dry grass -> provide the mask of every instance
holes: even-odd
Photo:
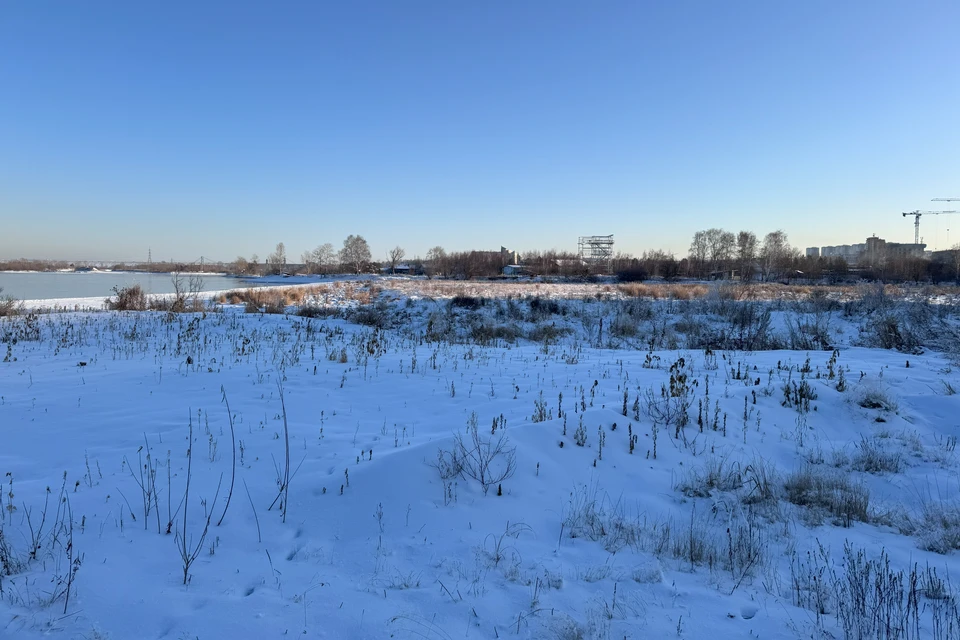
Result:
[[[281,300],[286,305],[293,305],[302,303],[307,296],[312,294],[319,287],[313,286],[298,286],[296,287],[275,287],[253,288],[223,292],[217,298],[217,302],[224,304],[246,304],[251,303],[261,306],[267,302]]]
[[[710,290],[708,286],[703,284],[658,284],[636,283],[619,284],[617,290],[626,297],[660,299],[669,299],[688,300],[705,297]]]
[[[384,291],[394,292],[402,296],[438,299],[469,298],[486,299],[535,298],[576,299],[616,299],[637,298],[687,301],[708,298],[739,301],[806,301],[816,294],[837,302],[858,300],[876,290],[854,285],[831,286],[823,285],[787,285],[776,283],[740,283],[734,282],[698,283],[674,283],[656,282],[613,284],[609,283],[579,283],[479,280],[467,281],[407,279],[392,278],[385,281],[344,281],[319,284],[241,289],[221,293],[216,300],[222,304],[264,304],[280,295],[287,306],[308,304],[363,305],[374,303]],[[951,296],[960,298],[960,288],[948,286],[905,287],[886,284],[882,294],[894,298]]]
[[[366,282],[336,282],[327,284],[283,286],[240,289],[223,292],[216,297],[216,301],[221,304],[244,305],[248,312],[256,312],[263,309],[268,309],[267,313],[282,313],[286,307],[307,307],[368,305],[378,300],[382,291],[380,286]]]

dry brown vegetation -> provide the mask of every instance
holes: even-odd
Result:
[[[876,293],[876,286],[791,284],[719,282],[713,283],[674,283],[656,282],[613,284],[595,283],[555,283],[478,281],[398,280],[389,282],[389,288],[402,294],[436,298],[449,298],[464,296],[483,298],[544,297],[581,299],[586,297],[609,298],[637,298],[691,300],[712,296],[732,300],[783,300],[788,301],[805,300],[812,295],[825,296],[839,302],[858,299]],[[953,286],[935,286],[907,287],[900,285],[884,285],[883,293],[891,298],[953,296],[960,296],[960,288]]]
[[[858,300],[867,295],[877,295],[880,285],[804,285],[798,284],[721,282],[713,283],[672,283],[656,282],[613,284],[609,283],[579,283],[392,279],[375,283],[368,281],[350,281],[319,284],[241,289],[220,293],[215,300],[222,304],[243,304],[255,307],[274,306],[368,304],[377,300],[382,291],[391,291],[403,296],[439,299],[468,298],[530,298],[534,297],[568,299],[596,298],[601,299],[637,298],[687,300],[703,299],[711,296],[726,300],[801,301],[817,295],[839,302]],[[883,295],[896,299],[917,296],[929,299],[941,296],[960,297],[960,288],[953,286],[930,286],[910,287],[883,284]]]
[[[337,282],[329,284],[302,285],[240,289],[223,292],[217,295],[216,302],[223,304],[244,304],[249,311],[270,306],[271,308],[304,305],[318,305],[352,303],[364,305],[369,304],[377,299],[382,290],[380,286],[364,282]]]
[[[825,285],[720,282],[713,284],[691,283],[630,283],[618,285],[618,290],[626,297],[691,300],[715,295],[721,299],[738,300],[778,300],[795,301],[804,300],[813,295],[824,296],[839,302],[855,300],[878,293],[878,285]],[[928,285],[917,287],[887,284],[883,286],[883,294],[892,298],[903,298],[914,296],[929,298],[960,295],[960,288],[953,286],[938,286]]]
[[[2,292],[2,288],[0,288],[0,317],[16,315],[18,314],[22,306],[20,302],[13,298],[8,296],[4,296]]]

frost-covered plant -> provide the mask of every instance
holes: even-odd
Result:
[[[519,552],[508,540],[517,539],[524,533],[533,533],[533,529],[524,523],[511,523],[507,521],[504,531],[500,535],[489,534],[484,538],[483,551],[495,567],[508,558],[512,560],[512,564],[519,564],[521,560]]]
[[[874,474],[889,473],[898,473],[903,470],[904,463],[900,453],[887,451],[884,447],[882,439],[875,437],[869,438],[862,436],[860,441],[855,446],[855,451],[851,459],[851,466],[856,470]]]
[[[892,393],[877,381],[873,380],[865,380],[858,385],[853,395],[853,401],[861,407],[869,409],[878,409],[895,413],[898,409],[898,405]]]
[[[852,482],[847,476],[832,470],[810,464],[792,473],[784,480],[785,498],[793,504],[808,508],[815,521],[822,515],[829,515],[839,526],[850,527],[854,521],[869,522],[869,490],[863,485]]]
[[[548,418],[547,403],[543,396],[543,392],[541,391],[537,399],[534,401],[535,409],[531,419],[533,423],[545,422]]]
[[[574,434],[574,440],[577,446],[584,447],[587,441],[587,434],[586,429],[583,423],[583,418],[581,413],[579,425]]]
[[[498,429],[488,437],[482,434],[479,428],[477,416],[474,411],[468,420],[466,433],[458,433],[455,438],[452,450],[438,452],[437,467],[442,479],[449,479],[452,473],[478,481],[485,496],[490,487],[496,485],[513,476],[516,468],[516,448],[510,446],[505,429]]]
[[[17,300],[11,296],[3,295],[3,288],[0,286],[0,317],[17,315],[20,311],[23,305]]]
[[[659,394],[652,389],[645,390],[644,408],[647,415],[655,424],[665,426],[674,426],[674,439],[679,439],[681,431],[690,421],[689,411],[693,401],[693,390],[698,384],[697,380],[690,381],[690,368],[685,359],[681,357],[670,366],[669,385],[662,385]]]

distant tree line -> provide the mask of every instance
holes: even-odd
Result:
[[[767,233],[761,242],[751,231],[741,231],[737,234],[717,228],[696,231],[691,242],[688,258],[680,263],[678,272],[688,277],[701,278],[777,281],[801,279],[807,281],[840,281],[853,278],[891,282],[933,282],[960,281],[960,244],[954,245],[950,251],[944,252],[935,260],[913,256],[898,255],[894,252],[872,256],[862,256],[860,262],[852,266],[840,257],[806,256],[790,244],[786,233],[782,229]]]
[[[960,243],[947,252],[939,252],[937,260],[898,255],[874,256],[873,261],[851,266],[841,258],[808,257],[792,246],[784,230],[770,231],[761,239],[751,231],[730,232],[719,228],[711,228],[694,233],[687,256],[678,259],[671,251],[648,250],[638,257],[620,252],[604,263],[592,263],[571,252],[552,250],[533,250],[522,253],[522,263],[519,267],[522,275],[578,278],[614,274],[622,281],[643,281],[651,278],[667,280],[682,278],[707,279],[733,279],[743,281],[840,281],[859,278],[892,282],[960,282]],[[406,251],[398,245],[387,252],[382,261],[374,261],[368,242],[363,236],[350,234],[339,248],[328,242],[302,253],[298,263],[290,263],[284,242],[280,242],[262,262],[256,253],[248,258],[240,256],[230,263],[213,262],[202,259],[189,263],[168,261],[131,264],[98,265],[104,268],[158,272],[216,272],[250,276],[294,274],[327,275],[335,274],[402,273],[460,279],[500,277],[514,254],[504,251],[447,251],[441,246],[431,247],[423,258],[417,256],[407,259]],[[0,270],[45,271],[83,266],[67,262],[19,259],[0,261]]]

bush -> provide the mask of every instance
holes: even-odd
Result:
[[[2,522],[0,522],[0,576],[12,576],[21,572],[24,568],[24,562],[14,548],[5,534]]]
[[[834,614],[845,638],[888,640],[954,639],[960,626],[960,609],[957,596],[949,578],[941,578],[934,567],[921,568],[916,562],[908,571],[893,571],[886,549],[881,549],[878,557],[870,558],[866,552],[847,542],[844,546],[843,558],[838,568],[831,562],[828,551],[822,546],[807,553],[805,561],[795,554],[791,562],[791,596],[795,605],[814,611],[818,617],[817,627],[821,627],[820,616]]]
[[[906,353],[919,354],[927,347],[949,350],[948,340],[951,333],[956,333],[956,329],[945,318],[943,308],[935,307],[924,301],[902,302],[884,307],[876,312],[869,314],[859,329],[859,343],[863,346],[896,350]]]
[[[633,268],[631,269],[625,269],[617,272],[616,276],[619,282],[625,283],[632,282],[643,282],[649,278],[648,272],[642,268]]]
[[[861,340],[867,346],[876,347],[908,353],[920,353],[922,341],[919,336],[904,324],[898,315],[889,312],[870,321],[861,328]]]
[[[466,435],[460,433],[456,434],[452,451],[438,451],[438,463],[437,467],[442,479],[448,480],[450,472],[478,481],[485,496],[491,487],[499,484],[512,477],[516,469],[516,448],[509,446],[509,440],[503,428],[495,430],[488,436],[482,435],[479,429],[477,416],[474,411],[468,421]]]
[[[807,302],[812,313],[817,314],[829,313],[834,311],[838,311],[843,307],[839,302],[829,297],[827,290],[819,287],[813,290],[810,294]]]
[[[922,506],[918,522],[910,524],[909,528],[902,532],[916,534],[918,546],[922,549],[942,554],[947,554],[954,550],[960,549],[960,505],[956,504],[949,505],[926,502]]]
[[[578,485],[570,494],[568,504],[564,512],[563,533],[573,539],[586,539],[600,542],[608,552],[614,553],[627,546],[639,548],[643,529],[639,516],[630,517],[627,513],[621,500],[613,501],[605,494],[601,495],[597,488],[589,488],[584,485]]]
[[[889,473],[899,473],[903,468],[903,461],[900,454],[886,451],[883,447],[882,440],[876,437],[872,438],[861,437],[861,441],[856,444],[856,450],[851,460],[852,468],[856,470],[874,474]]]
[[[0,317],[18,315],[22,308],[22,304],[13,297],[9,296],[0,295]],[[0,288],[0,293],[1,295],[4,289]]]
[[[537,324],[528,331],[526,336],[528,340],[535,342],[552,342],[561,336],[566,334],[570,331],[565,328],[555,326],[554,324]]]
[[[729,337],[732,341],[731,347],[723,347],[751,351],[781,348],[781,341],[775,338],[771,332],[771,311],[768,305],[758,302],[740,302],[734,304],[732,313],[728,315],[732,330]]]
[[[114,297],[105,300],[108,309],[120,311],[143,311],[148,309],[148,299],[146,295],[139,284],[130,286],[121,288],[113,287]]]
[[[815,313],[810,315],[799,312],[791,319],[787,318],[787,327],[788,349],[800,351],[821,350],[831,350],[832,341],[830,335],[829,321],[830,317],[828,313]]]
[[[732,492],[740,490],[744,485],[741,465],[737,461],[729,462],[725,459],[713,456],[699,468],[692,470],[676,484],[675,488],[688,497],[695,498],[703,498],[710,497],[715,491],[724,492]]]
[[[347,312],[346,316],[349,321],[365,326],[383,329],[388,327],[391,323],[390,308],[386,302],[379,301],[373,304],[363,305],[351,310]]]
[[[696,566],[705,566],[730,572],[732,581],[738,583],[748,576],[755,574],[768,564],[771,543],[769,531],[753,515],[722,500],[718,500],[713,507],[698,515],[696,508],[691,512],[689,522],[679,522],[671,519],[653,524],[648,533],[648,542],[653,552],[659,556],[668,555],[692,568]]]
[[[511,324],[505,325],[496,325],[490,322],[480,322],[472,326],[470,330],[470,336],[473,342],[479,345],[488,345],[500,340],[510,343],[515,343],[517,339],[522,333],[519,327]]]
[[[530,311],[529,318],[530,322],[539,322],[545,320],[554,315],[565,315],[565,309],[558,301],[551,299],[537,296],[530,299],[529,304]]]
[[[485,304],[485,299],[478,297],[463,295],[455,295],[450,302],[451,306],[468,309],[477,309]]]
[[[632,318],[628,315],[617,315],[610,324],[609,332],[611,336],[622,338],[633,338],[640,334],[640,327],[637,321]]]
[[[274,314],[281,315],[286,312],[286,302],[283,296],[276,296],[269,298],[263,308],[263,312],[267,314]]]
[[[891,299],[886,295],[885,286],[881,283],[864,283],[857,286],[857,299],[844,305],[844,313],[849,316],[860,315],[867,315],[872,314],[889,307],[892,303]]]
[[[861,407],[868,409],[878,409],[892,412],[896,412],[898,408],[898,404],[892,395],[877,382],[869,380],[858,385],[852,397],[853,401]]]
[[[806,466],[786,477],[784,485],[787,500],[793,504],[810,509],[813,516],[827,515],[833,518],[835,523],[845,527],[851,526],[854,521],[869,522],[869,490],[861,484],[855,484],[845,476],[838,472],[811,465]]]
[[[305,304],[298,307],[296,313],[297,316],[309,318],[327,318],[339,316],[339,310],[334,307],[312,304]]]
[[[776,507],[780,497],[779,474],[773,464],[757,458],[750,464],[743,465],[738,461],[732,461],[712,455],[703,465],[691,471],[676,484],[675,488],[689,498],[715,498],[720,493],[732,493],[741,504],[759,507]],[[767,515],[774,515],[768,511]]]

